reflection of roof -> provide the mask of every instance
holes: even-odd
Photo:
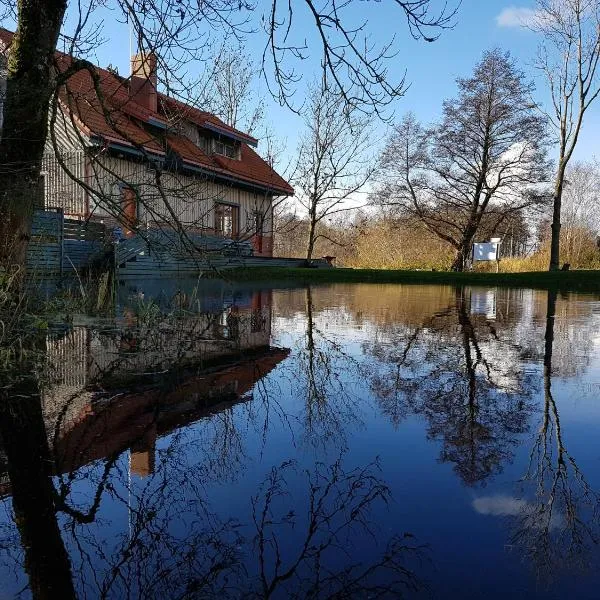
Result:
[[[255,138],[226,124],[214,115],[159,93],[157,113],[135,101],[130,93],[129,80],[109,71],[86,63],[87,67],[75,71],[61,90],[59,96],[63,107],[67,109],[84,135],[98,139],[112,147],[125,148],[160,156],[173,152],[182,159],[183,165],[191,168],[200,167],[214,176],[233,180],[284,194],[293,194],[293,189],[270,165],[248,146],[258,143]],[[182,134],[168,129],[170,121],[174,116],[185,119],[205,131],[223,135],[241,142],[241,160],[234,160],[220,156],[207,154]],[[57,52],[56,61],[59,70],[64,71],[74,63],[71,56]],[[0,45],[10,46],[13,33],[0,28]],[[149,126],[160,129],[161,133],[148,131]]]
[[[257,382],[288,356],[290,350],[266,347],[255,352],[252,357],[211,370],[189,378],[169,391],[155,389],[121,395],[107,403],[95,402],[86,405],[54,444],[54,453],[61,472],[77,468],[94,460],[118,454],[140,441],[147,430],[152,429],[159,437],[202,418],[238,403]]]
[[[91,401],[80,410],[79,417],[74,419],[53,446],[57,472],[65,472],[79,468],[95,460],[117,455],[143,441],[145,433],[151,430],[156,436],[160,437],[203,418],[226,409],[249,397],[243,398],[260,379],[264,377],[289,355],[288,349],[266,347],[252,352],[252,357],[215,368],[189,378],[169,391],[151,389],[137,393],[119,394],[107,403]],[[10,482],[6,474],[6,465],[0,463],[0,498],[10,495]]]

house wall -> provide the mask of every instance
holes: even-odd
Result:
[[[232,185],[227,185],[202,176],[162,171],[158,179],[156,172],[143,163],[123,157],[105,156],[88,164],[89,179],[96,190],[100,191],[100,196],[90,201],[90,212],[95,218],[105,219],[119,216],[122,187],[132,187],[136,192],[138,200],[137,216],[139,225],[145,229],[158,225],[163,227],[172,226],[176,218],[187,230],[202,231],[210,234],[215,232],[215,203],[231,204],[239,207],[238,231],[240,239],[251,239],[255,232],[255,213],[259,214],[263,222],[263,237],[262,252],[255,243],[255,254],[270,256],[272,252],[272,195],[251,191]]]
[[[47,210],[61,207],[66,215],[85,216],[87,212],[87,194],[84,188],[76,183],[73,178],[74,177],[81,181],[85,181],[85,157],[82,149],[73,151],[67,150],[61,153],[62,165],[52,153],[45,153],[42,160],[42,175],[44,179],[44,207]]]
[[[49,142],[42,162],[45,179],[45,208],[61,207],[67,215],[89,217],[107,222],[118,222],[123,206],[123,188],[132,188],[136,193],[138,226],[143,228],[162,227],[173,227],[176,220],[188,230],[215,233],[215,203],[231,204],[239,207],[238,233],[241,239],[253,240],[256,256],[272,256],[272,195],[260,191],[254,192],[237,186],[224,184],[201,175],[197,176],[175,172],[161,171],[159,176],[146,162],[131,156],[102,154],[93,158],[82,149],[82,141],[68,119],[59,116],[55,129],[57,142],[63,150],[58,161]],[[256,213],[262,223],[262,240],[256,236]],[[84,181],[94,192],[89,192],[75,180]]]
[[[87,194],[84,187],[76,183],[76,181],[85,181],[85,156],[83,145],[86,141],[85,137],[80,134],[68,116],[59,108],[56,114],[56,119],[53,129],[53,135],[49,134],[46,141],[41,173],[44,179],[44,209],[62,208],[66,215],[84,216],[88,213],[87,202]],[[61,151],[59,161],[54,152],[53,137]]]

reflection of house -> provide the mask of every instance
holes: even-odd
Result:
[[[132,56],[131,62],[132,76],[125,78],[110,70],[91,67],[98,80],[98,91],[87,67],[75,68],[73,58],[57,51],[55,64],[60,72],[71,69],[73,73],[59,91],[58,111],[52,128],[60,161],[50,141],[44,161],[44,208],[62,208],[65,214],[82,218],[104,220],[118,219],[125,233],[136,227],[145,229],[173,227],[175,218],[188,231],[230,238],[242,238],[252,241],[255,255],[272,256],[272,197],[293,194],[292,188],[251,148],[259,143],[255,138],[226,124],[214,115],[158,92],[157,59],[153,54]],[[13,34],[0,27],[0,69],[10,50]]]
[[[111,327],[74,327],[65,332],[49,334],[47,341],[47,357],[50,376],[56,383],[44,395],[44,412],[49,417],[56,415],[67,421],[72,417],[71,413],[79,414],[78,403],[84,401],[81,391],[89,385],[107,387],[147,384],[152,384],[171,371],[193,368],[205,369],[233,356],[240,358],[249,351],[269,347],[271,330],[271,292],[263,291],[253,293],[240,303],[229,303],[213,306],[211,311],[193,312],[194,299],[183,294],[172,298],[177,305],[175,312],[166,311],[169,316],[136,315],[134,306],[124,307],[122,317]],[[78,396],[77,402],[68,400],[74,395]]]
[[[242,401],[250,399],[248,393],[256,383],[288,356],[290,350],[268,347],[251,352],[251,356],[241,361],[221,357],[222,364],[188,377],[166,390],[161,387],[148,388],[144,391],[103,396],[83,392],[76,398],[73,394],[69,399],[73,404],[68,421],[58,423],[54,414],[46,414],[46,428],[56,473],[62,473],[79,468],[93,461],[116,456],[130,448],[130,471],[141,476],[151,473],[154,466],[154,448],[157,439],[205,417],[225,410]],[[0,498],[10,493],[10,483],[0,454]]]
[[[61,472],[75,469],[94,460],[119,454],[127,449],[131,449],[131,470],[141,475],[151,473],[154,462],[154,447],[156,439],[206,416],[226,409],[244,399],[257,381],[266,375],[280,362],[287,357],[289,350],[275,348],[266,348],[258,351],[250,358],[210,369],[188,378],[168,391],[156,388],[137,393],[128,393],[105,400],[93,399],[79,409],[79,415],[72,415],[70,422],[65,424],[53,445],[56,463]]]
[[[171,321],[166,318],[142,327],[132,323],[102,332],[88,327],[76,327],[62,335],[50,334],[47,341],[47,355],[53,382],[43,393],[42,406],[46,428],[57,472],[65,472],[102,458],[118,455],[127,449],[131,449],[131,470],[141,475],[151,472],[154,464],[154,446],[156,439],[204,417],[224,410],[245,399],[256,383],[287,357],[289,350],[270,347],[271,309],[271,292],[253,293],[244,304],[222,306],[220,312],[192,314]],[[0,495],[9,492],[9,481],[0,474]]]
[[[271,291],[259,291],[238,300],[232,298],[230,302],[214,303],[208,310],[201,306],[199,311],[193,296],[180,293],[171,298],[171,306],[166,311],[170,315],[158,317],[152,312],[161,308],[152,302],[137,308],[134,304],[123,307],[121,318],[111,327],[74,327],[65,332],[49,334],[47,341],[47,352],[50,369],[61,385],[84,386],[97,381],[117,380],[129,377],[139,378],[140,374],[159,373],[177,367],[207,363],[224,355],[269,345],[271,329]]]

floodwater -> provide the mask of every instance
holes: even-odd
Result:
[[[68,325],[51,325],[38,351],[37,367],[14,382],[10,399],[0,411],[0,598],[444,598],[599,598],[600,567],[600,299],[590,296],[539,291],[435,286],[349,285],[276,288],[208,283],[198,286],[149,281],[120,287],[116,317],[97,320],[76,316]]]

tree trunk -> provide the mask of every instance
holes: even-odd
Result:
[[[472,236],[467,237],[463,240],[457,250],[456,255],[451,267],[451,270],[455,272],[463,272],[467,265],[469,258],[471,254],[472,242]]]
[[[29,173],[21,175],[17,173],[6,175],[0,172],[0,266],[20,277],[23,275],[31,229],[33,214],[40,193],[39,174],[36,181],[33,180],[33,169],[27,169]]]
[[[0,265],[11,270],[23,270],[29,238],[32,214],[38,196],[41,164],[47,134],[49,107],[53,92],[53,69],[55,49],[67,4],[67,0],[19,0],[17,4],[18,14],[18,26],[9,50],[3,121],[0,143]]]
[[[307,250],[306,257],[307,263],[311,261],[314,250],[315,240],[316,224],[314,216],[311,213],[310,218],[310,222],[308,238],[307,245]]]
[[[555,271],[560,269],[560,242],[561,220],[561,214],[562,196],[565,171],[566,166],[562,157],[559,162],[559,166],[556,177],[555,188],[553,195],[553,218],[551,228],[551,239],[550,258],[549,271]]]
[[[461,272],[465,270],[465,263],[466,261],[464,252],[464,248],[461,246],[457,251],[455,258],[451,266],[451,271],[457,272]]]
[[[477,216],[471,214],[470,221],[464,231],[462,239],[457,249],[457,251],[451,270],[456,272],[460,272],[464,271],[471,256],[474,237],[478,228],[480,219],[477,219]]]

